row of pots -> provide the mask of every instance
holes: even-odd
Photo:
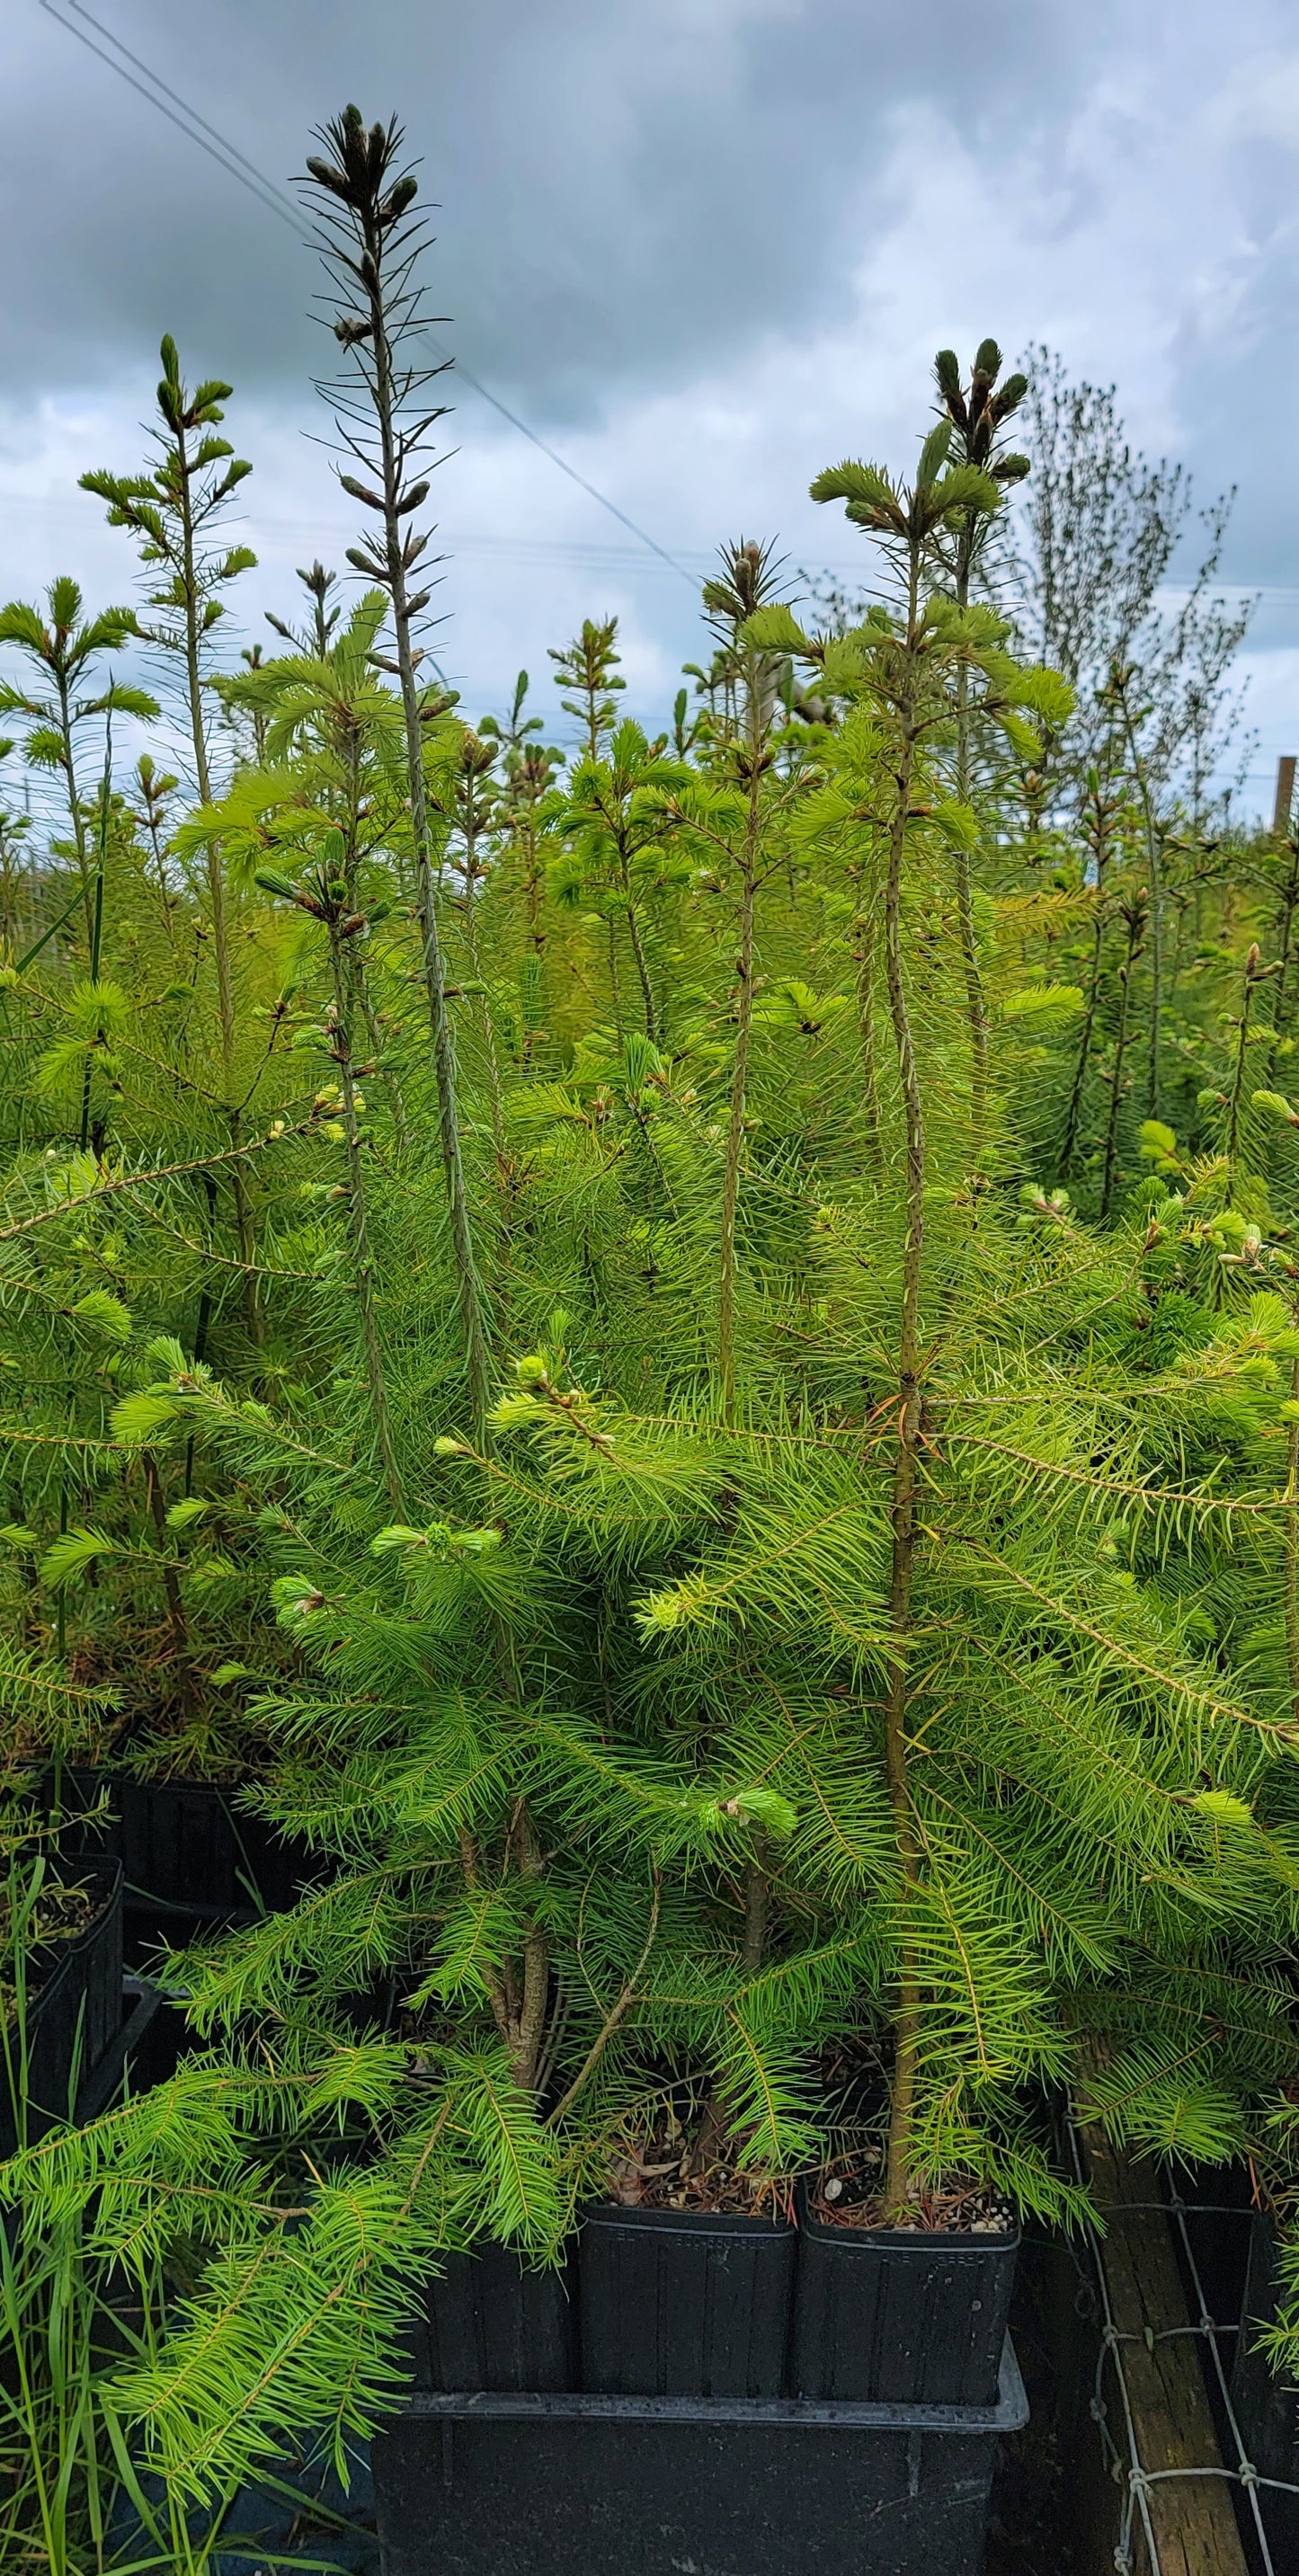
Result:
[[[572,2392],[618,2397],[793,2398],[982,2408],[994,2405],[1019,2241],[1017,2230],[995,2235],[854,2229],[822,2223],[800,2193],[796,2225],[752,2217],[603,2205],[588,2209],[561,2269],[528,2271],[511,2250],[494,2245],[450,2257],[411,2333],[414,2385],[422,2390]]]
[[[529,2274],[505,2248],[454,2257],[431,2291],[417,2339],[417,2373],[426,2387],[763,2398],[785,2394],[856,2401],[987,2406],[993,2404],[1019,2237],[853,2229],[821,2223],[800,2194],[796,2226],[743,2217],[617,2206],[589,2210],[562,2270]],[[111,1817],[95,1827],[96,1848],[108,1866],[120,1860],[127,1915],[147,1942],[183,1938],[202,1924],[291,1905],[309,1869],[306,1851],[236,1805],[229,1790],[203,1783],[142,1781],[127,1773],[78,1770],[61,1774],[59,1804],[84,1813],[107,1791]]]
[[[221,1924],[290,1908],[309,1872],[307,1848],[238,1803],[234,1786],[191,1781],[147,1779],[119,1769],[64,1766],[43,1772],[36,1791],[41,1805],[73,1821],[85,1846],[121,1863],[126,1911],[135,1938],[180,1944]]]
[[[823,2225],[800,2200],[797,2226],[723,2215],[610,2207],[588,2209],[561,2269],[531,2272],[500,2245],[453,2257],[431,2287],[412,2342],[413,2390],[471,2392],[424,2398],[425,2406],[453,2410],[429,2420],[408,2408],[374,2445],[374,2491],[385,2576],[603,2576],[612,2564],[659,2576],[692,2564],[758,2576],[967,2576],[981,2563],[996,2428],[1024,2420],[998,2379],[1018,2238],[867,2232]],[[34,2135],[68,2106],[72,2060],[115,2069],[128,2033],[106,2046],[121,2017],[122,1862],[147,1913],[213,1920],[247,1899],[288,1902],[294,1862],[248,1850],[240,1814],[211,1788],[117,1782],[118,1818],[105,1840],[115,1856],[95,1872],[104,1899],[82,1943],[71,1945],[38,1995],[32,2019]],[[780,2398],[882,2401],[890,2411],[875,2427],[825,2429],[826,2408],[764,2405]],[[518,2391],[485,2401],[516,2410],[499,2421],[474,2417],[475,2392]],[[660,2400],[677,2401],[675,2422],[655,2415]]]

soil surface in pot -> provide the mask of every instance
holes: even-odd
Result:
[[[865,2149],[826,2168],[807,2194],[810,2214],[823,2226],[855,2230],[885,2229],[950,2234],[1003,2235],[1014,2230],[1015,2214],[995,2188],[969,2177],[954,2176],[937,2185],[913,2185],[906,2214],[886,2213],[881,2196],[883,2154],[881,2149]]]
[[[83,1887],[46,1881],[41,1889],[28,1930],[29,1971],[27,2000],[32,2004],[59,1964],[61,1944],[81,1938],[89,1927],[96,1906],[91,1892]],[[17,1998],[7,1963],[0,1965],[0,2017],[6,2025],[12,2022]]]
[[[647,2137],[634,2143],[620,2143],[608,2168],[608,2200],[618,2206],[788,2220],[793,2214],[790,2184],[741,2167],[737,2142],[718,2137],[710,2130],[707,2115],[683,2127],[669,2109]]]

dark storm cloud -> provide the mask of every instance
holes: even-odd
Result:
[[[706,357],[714,366],[758,331],[806,326],[833,310],[871,218],[887,220],[875,177],[886,116],[910,98],[936,101],[991,160],[1077,86],[1102,41],[1109,10],[1093,9],[1081,33],[1072,14],[1036,0],[918,0],[637,0],[612,7],[562,0],[540,11],[506,0],[421,7],[408,0],[229,0],[201,11],[149,0],[96,0],[95,13],[278,182],[302,164],[308,127],[355,95],[367,115],[399,110],[440,210],[435,286],[467,363],[534,398],[551,417],[583,417],[615,382],[660,381]],[[304,314],[313,266],[289,234],[30,0],[10,0],[5,150],[6,378],[10,395],[118,374],[171,327],[200,365],[226,369],[249,394],[300,381],[317,348]]]

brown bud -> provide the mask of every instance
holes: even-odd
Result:
[[[413,174],[407,174],[394,185],[379,210],[379,220],[385,229],[397,222],[418,193],[418,183]]]

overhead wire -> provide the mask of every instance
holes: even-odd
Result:
[[[290,225],[300,242],[306,238],[301,209],[234,144],[156,74],[78,0],[64,0],[64,7],[76,14],[70,18],[51,0],[38,0],[43,11],[141,96],[269,211]],[[569,479],[696,591],[698,578],[572,464],[425,327],[424,336],[439,359],[453,367],[458,376]],[[114,52],[96,43],[74,19],[84,19]]]
[[[233,151],[220,137],[208,141],[198,130],[199,120],[195,112],[186,108],[184,114],[193,121],[187,124],[149,87],[75,25],[53,5],[53,0],[38,0],[42,10],[97,58],[120,77],[139,95],[166,117],[170,123],[208,154],[224,171],[255,194],[265,209],[283,217],[287,202],[276,202],[272,183],[261,181],[259,174],[242,172],[226,154]],[[120,42],[92,18],[91,22],[114,46]],[[295,228],[303,238],[300,221],[295,218]],[[67,5],[77,7],[77,0],[67,0]],[[139,58],[128,54],[128,61],[136,62]],[[91,13],[82,11],[82,15],[89,17]]]
[[[237,163],[248,179],[263,193],[272,211],[286,215],[302,233],[301,214],[295,203],[236,146],[162,79],[152,66],[138,56],[79,0],[63,0],[63,6],[91,26],[128,62],[192,124],[209,137],[230,162]]]

